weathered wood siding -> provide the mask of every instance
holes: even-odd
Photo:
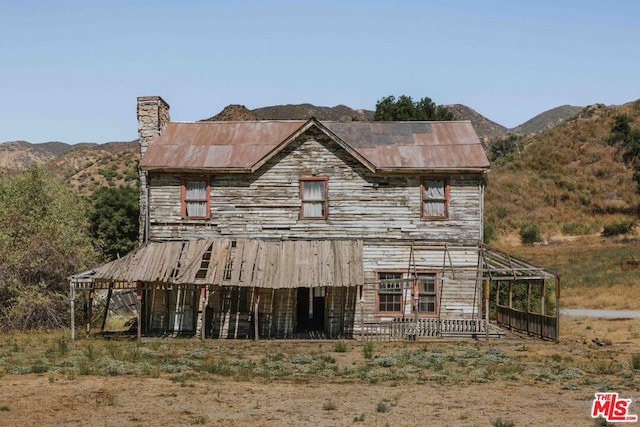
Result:
[[[450,195],[447,220],[421,220],[421,180],[424,174],[373,174],[343,149],[320,132],[308,131],[252,174],[211,174],[211,214],[209,220],[182,220],[181,215],[181,181],[187,174],[154,172],[149,174],[150,222],[150,240],[165,240],[228,237],[235,238],[350,239],[355,238],[364,240],[364,270],[366,285],[364,291],[365,322],[384,320],[377,313],[376,271],[408,269],[411,243],[468,246],[471,250],[449,251],[456,268],[476,269],[478,262],[477,243],[481,240],[482,220],[482,175],[469,173],[449,175]],[[444,251],[422,251],[416,258],[417,269],[437,272],[439,280],[438,306],[441,317],[466,318],[477,316],[478,296],[475,273],[452,273]],[[295,315],[296,293],[285,290],[260,290],[260,334],[264,336],[286,336],[292,334],[296,323]],[[325,329],[330,336],[336,331],[351,332],[360,319],[360,303],[356,303],[356,289],[332,289],[326,296]],[[300,219],[300,178],[313,176],[328,176],[328,216],[326,220]]]
[[[477,288],[476,271],[478,264],[478,251],[471,247],[467,250],[463,249],[428,249],[416,247],[413,252],[416,271],[420,271],[436,273],[438,278],[438,292],[437,299],[439,316],[445,318],[478,318],[478,306],[481,295]],[[413,271],[414,264],[409,264],[411,253],[411,245],[388,244],[371,242],[366,242],[363,250],[365,285],[363,296],[365,322],[391,321],[396,316],[378,315],[377,310],[377,272],[384,271],[395,271],[402,272]],[[405,316],[412,318],[410,289],[406,290],[404,312]]]
[[[423,240],[474,244],[480,239],[481,221],[480,175],[451,175],[450,190],[449,219],[444,221],[426,221],[421,219],[421,175],[374,175],[335,143],[322,135],[306,133],[253,174],[229,174],[211,175],[211,216],[209,220],[181,220],[181,180],[186,174],[150,173],[150,239],[155,240],[226,237],[327,239],[366,238],[408,240]],[[300,197],[299,178],[313,176],[328,176],[328,220],[300,219]]]

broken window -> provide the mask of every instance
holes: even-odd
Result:
[[[449,182],[448,178],[434,178],[430,177],[424,179],[422,183],[422,219],[444,219],[448,218],[449,186]]]

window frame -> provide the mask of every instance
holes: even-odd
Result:
[[[303,177],[299,178],[299,192],[301,202],[300,207],[300,219],[307,220],[326,220],[328,217],[328,176],[313,176],[311,177]],[[304,184],[307,182],[323,182],[323,199],[318,199],[306,200],[304,194]],[[322,208],[323,216],[305,216],[304,211],[305,203],[318,203],[322,201]]]
[[[404,308],[404,297],[403,297],[405,288],[404,283],[406,282],[404,278],[405,274],[403,272],[396,270],[383,270],[379,271],[376,271],[377,284],[376,285],[376,315],[385,316],[393,315],[394,316],[398,315],[402,315]],[[380,290],[381,280],[392,280],[390,279],[381,279],[381,275],[392,274],[401,276],[397,278],[401,283],[400,292],[383,292],[382,295],[398,295],[400,298],[399,304],[400,310],[398,311],[382,311],[380,304],[381,304],[380,299],[381,294]],[[385,305],[390,303],[385,301]],[[395,304],[395,302],[391,302],[391,304]]]
[[[429,271],[416,271],[417,279],[417,289],[414,289],[413,295],[417,294],[417,305],[412,304],[412,312],[415,313],[416,305],[419,309],[420,305],[420,297],[423,296],[429,297],[432,296],[433,300],[434,310],[432,311],[425,310],[425,311],[418,310],[419,316],[424,317],[432,317],[437,316],[439,307],[438,306],[438,276],[437,272]],[[428,275],[433,277],[433,284],[434,288],[433,292],[421,292],[420,285],[421,285],[420,281],[420,275],[424,276]],[[416,297],[412,295],[414,299]]]
[[[183,177],[181,180],[181,215],[182,219],[209,219],[211,214],[210,211],[211,194],[210,177],[206,176],[195,176],[193,177]],[[206,195],[205,199],[187,199],[187,182],[204,182],[206,185]],[[187,202],[205,202],[205,216],[197,216],[187,215]]]
[[[417,303],[419,308],[421,294],[422,296],[432,296],[434,304],[434,311],[418,311],[419,318],[428,318],[437,317],[439,312],[439,280],[440,282],[438,271],[432,270],[415,270],[416,280],[414,280],[414,272],[409,273],[405,270],[395,269],[384,269],[375,272],[377,281],[376,287],[375,316],[407,316],[410,314],[404,314],[404,303],[406,303],[405,290],[409,288],[410,294],[411,316],[416,314],[416,294],[418,298]],[[401,289],[398,294],[400,297],[400,311],[380,311],[380,281],[380,277],[384,274],[395,274],[401,276],[397,279],[402,282]],[[433,276],[434,282],[434,292],[420,292],[420,275],[426,275]],[[394,295],[390,291],[382,294]]]
[[[449,220],[450,189],[450,177],[446,176],[425,176],[421,178],[420,193],[421,219],[426,220]],[[445,190],[444,199],[426,198],[426,181],[443,181]],[[444,202],[444,215],[427,215],[425,211],[425,203],[426,201]]]

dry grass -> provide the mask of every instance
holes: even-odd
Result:
[[[595,391],[614,390],[631,399],[637,396],[638,376],[632,365],[640,350],[640,319],[616,321],[563,318],[560,344],[513,336],[497,340],[433,340],[421,342],[376,343],[373,359],[366,359],[361,342],[350,341],[346,352],[336,352],[334,341],[239,341],[152,339],[138,342],[83,339],[71,343],[62,332],[7,334],[0,336],[0,425],[25,425],[37,421],[39,425],[87,425],[87,408],[91,408],[91,422],[98,425],[155,425],[161,418],[166,425],[348,425],[361,422],[371,425],[489,425],[495,419],[511,420],[517,425],[591,425],[589,410]],[[439,396],[424,406],[424,395]],[[603,348],[593,343],[593,339],[611,343]]]

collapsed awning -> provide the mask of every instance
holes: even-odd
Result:
[[[119,288],[135,287],[139,283],[148,283],[156,285],[199,285],[240,286],[270,288],[329,287],[356,286],[363,285],[362,240],[266,241],[251,239],[199,239],[189,241],[149,242],[121,258],[89,271],[71,277],[71,282],[78,288],[105,288],[112,286]]]

